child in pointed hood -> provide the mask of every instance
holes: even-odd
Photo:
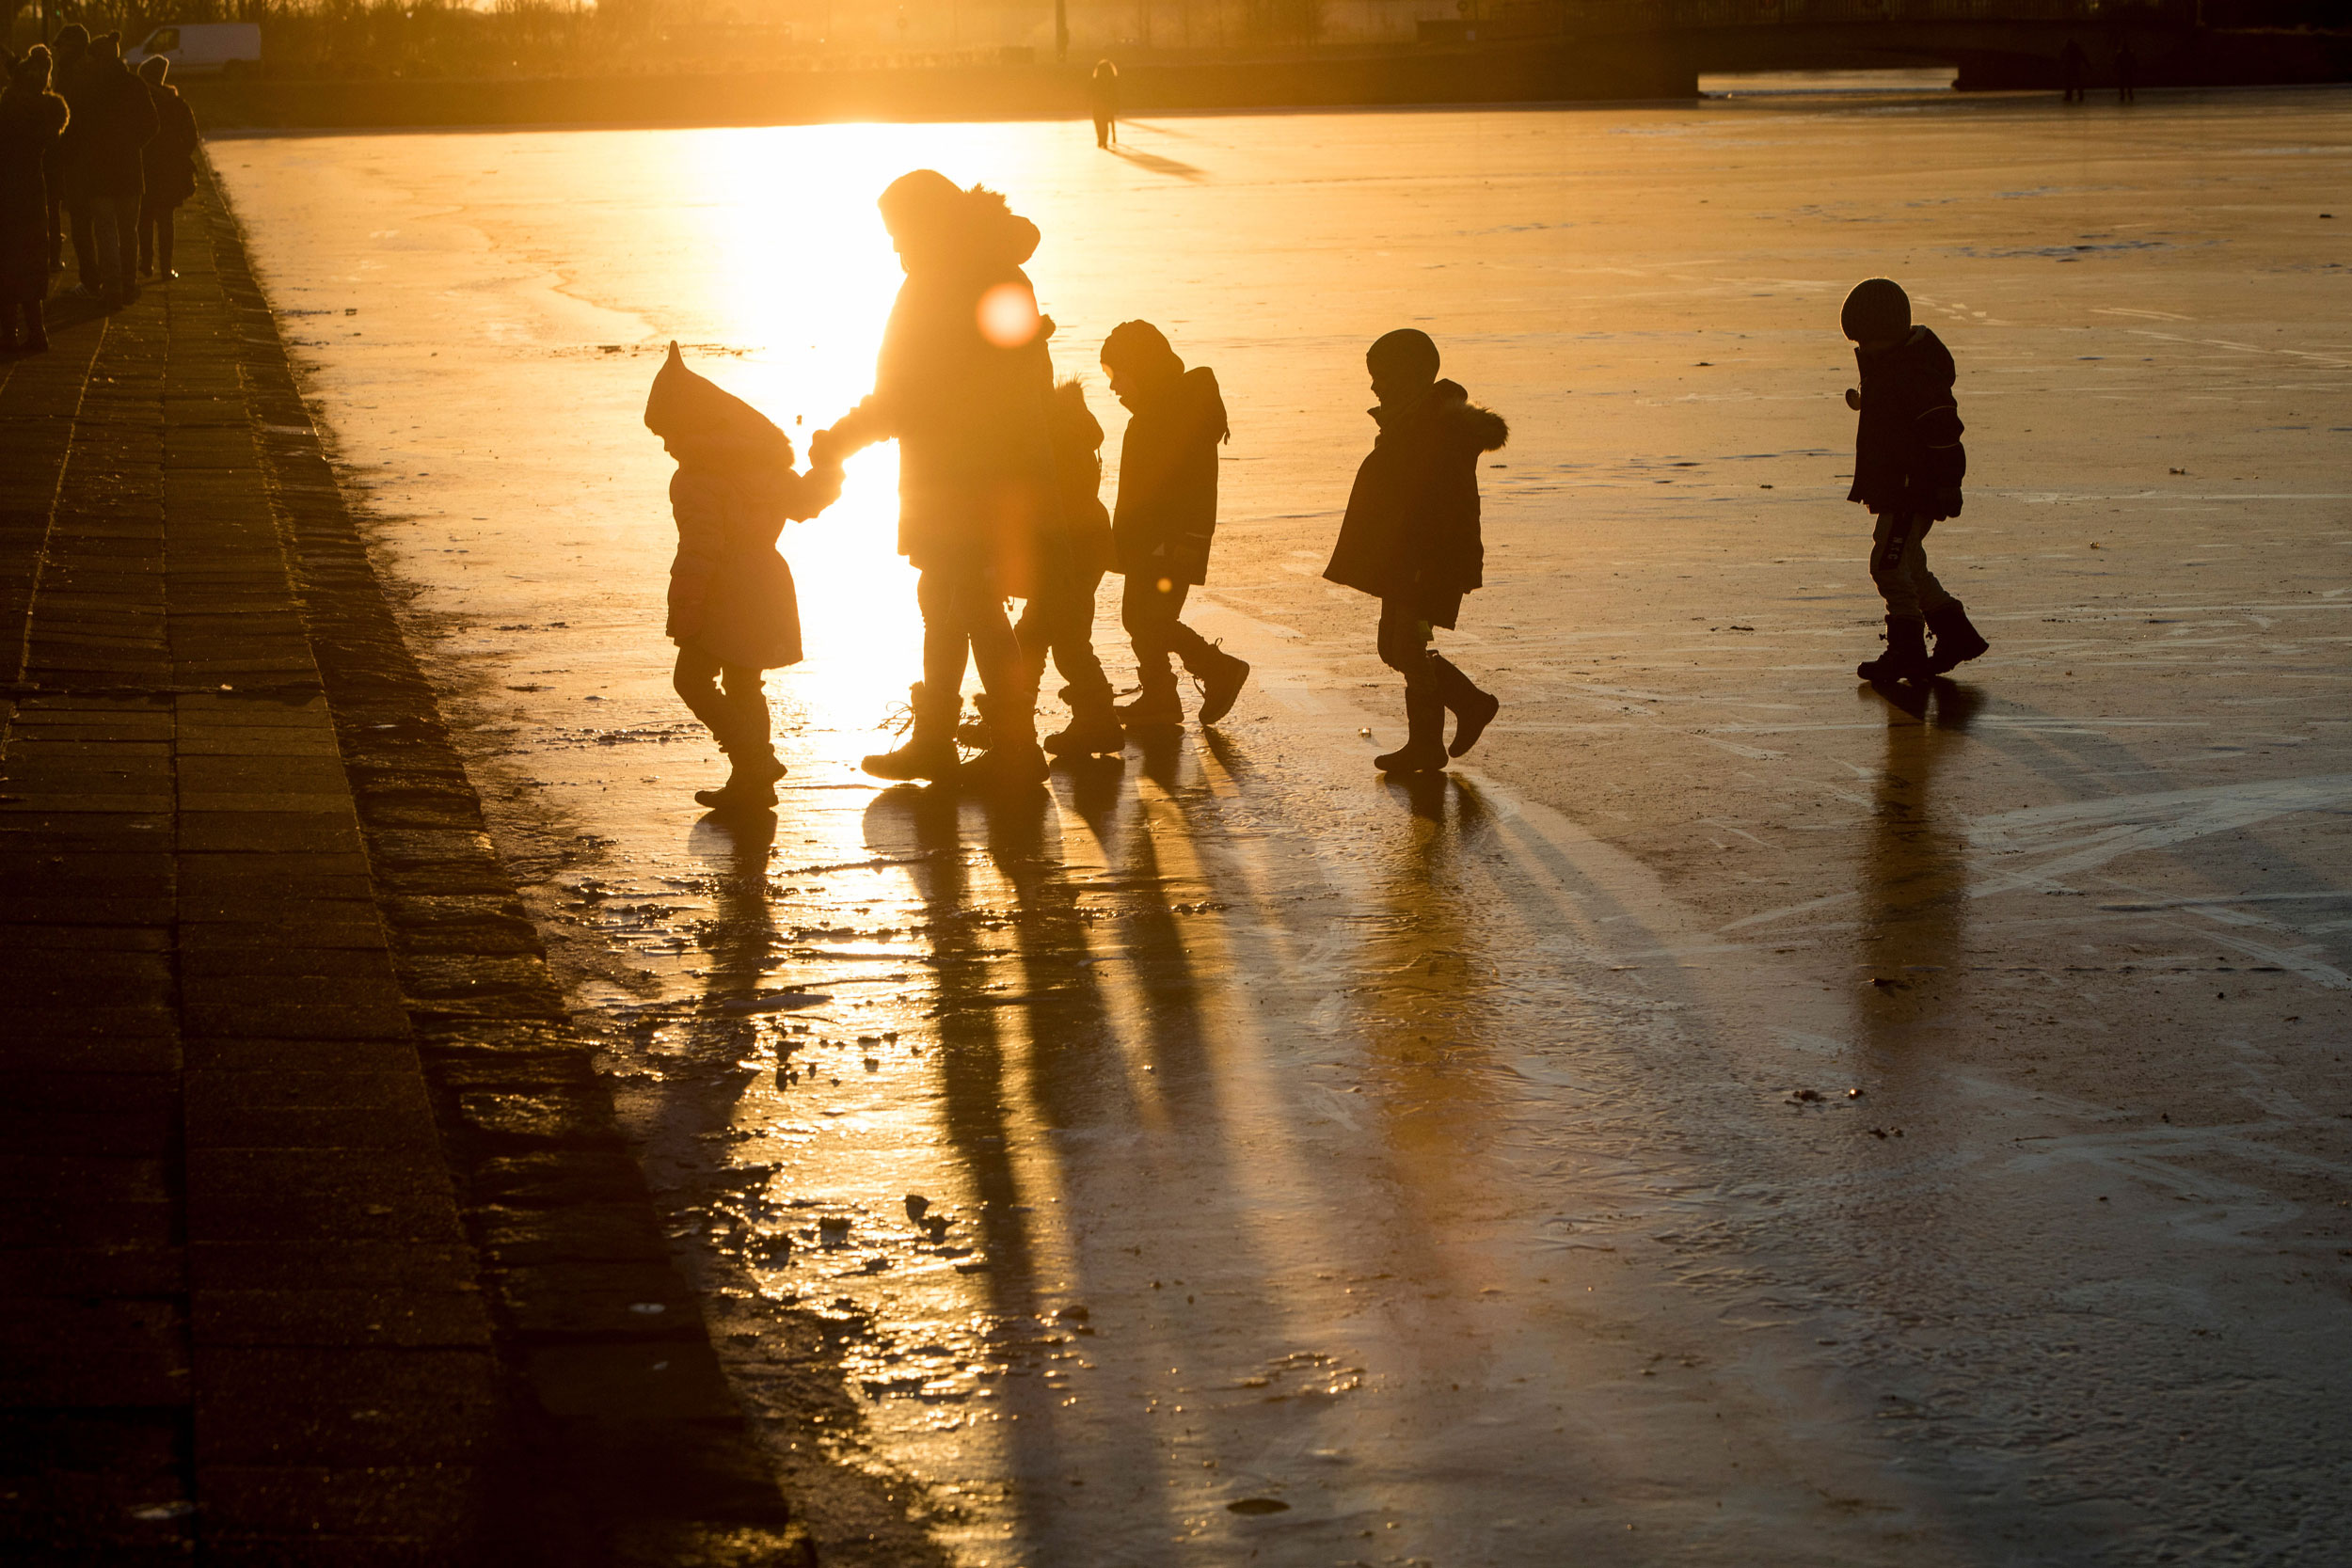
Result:
[[[787,771],[772,749],[763,671],[799,662],[803,655],[794,578],[775,546],[784,522],[816,516],[839,495],[842,475],[837,462],[819,461],[804,475],[794,470],[795,451],[789,436],[756,409],[687,367],[674,341],[649,393],[644,420],[678,464],[669,490],[679,542],[671,571],[666,633],[678,646],[673,688],[730,757],[731,774],[723,788],[696,792],[697,802],[715,808],[756,808],[774,804],[773,782]]]

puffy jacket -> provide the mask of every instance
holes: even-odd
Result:
[[[158,132],[158,117],[146,85],[118,60],[86,55],[78,70],[78,87],[67,90],[72,116],[67,132],[70,189],[76,178],[80,194],[87,199],[137,200],[144,188],[142,151]]]
[[[1369,411],[1381,427],[1374,448],[1359,468],[1335,549],[1324,575],[1329,580],[1383,598],[1404,598],[1418,604],[1424,617],[1440,626],[1454,626],[1461,595],[1483,585],[1483,545],[1476,464],[1480,453],[1501,449],[1508,439],[1508,426],[1499,414],[1470,403],[1463,387],[1442,379],[1419,403],[1401,412],[1379,406]]]
[[[1056,386],[1049,408],[1050,434],[1071,567],[1081,581],[1097,582],[1113,562],[1111,518],[1100,499],[1102,466],[1100,452],[1104,432],[1086,404],[1083,387],[1073,379]]]
[[[1113,521],[1118,571],[1188,584],[1204,583],[1217,514],[1218,445],[1230,436],[1229,420],[1214,372],[1204,366],[1184,371],[1134,409],[1122,439],[1119,489]]]
[[[1861,400],[1853,480],[1848,499],[1864,504],[1873,515],[1899,514],[1936,520],[1959,515],[1966,462],[1962,424],[1953,392],[1957,370],[1948,350],[1930,328],[1916,325],[1899,344],[1881,351],[1856,349]]]
[[[46,161],[69,118],[66,103],[59,95],[38,88],[35,76],[29,72],[0,94],[0,293],[10,298],[42,298],[48,284],[47,246]]]

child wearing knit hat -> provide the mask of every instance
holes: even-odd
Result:
[[[1950,353],[1931,329],[1912,324],[1909,298],[1894,281],[1879,277],[1855,285],[1840,311],[1844,334],[1855,342],[1861,387],[1846,392],[1847,404],[1859,412],[1854,476],[1849,500],[1865,505],[1876,517],[1869,572],[1886,606],[1886,653],[1857,667],[1866,681],[1925,679],[1987,652],[1989,644],[1970,623],[1962,603],[1943,588],[1927,564],[1923,542],[1933,522],[1960,515],[1966,462],[1953,387],[1957,372]],[[1925,639],[1931,630],[1936,640],[1931,657]]]

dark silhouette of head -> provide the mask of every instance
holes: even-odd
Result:
[[[1099,357],[1108,378],[1112,393],[1132,410],[1140,399],[1147,403],[1183,375],[1185,366],[1162,332],[1153,325],[1140,319],[1119,324],[1105,340]]]
[[[137,68],[137,74],[151,86],[162,86],[167,81],[170,61],[163,55],[151,55],[143,60]]]
[[[37,96],[49,90],[52,79],[53,60],[49,48],[36,43],[9,68],[8,86],[11,91]]]
[[[1366,361],[1374,392],[1383,404],[1410,402],[1435,384],[1440,365],[1440,356],[1433,340],[1424,332],[1408,328],[1391,331],[1379,338],[1367,352]]]
[[[1881,346],[1900,341],[1909,332],[1912,323],[1909,298],[1901,287],[1889,278],[1872,277],[1856,284],[1847,297],[1841,310],[1841,326],[1846,337],[1866,347]]]
[[[917,169],[898,178],[887,186],[877,203],[901,260],[909,273],[928,268],[962,266],[993,268],[1019,267],[1034,253],[1040,235],[1034,225],[1011,213],[1004,196],[977,184],[963,190],[933,169]]]
[[[68,24],[56,34],[52,46],[59,65],[68,65],[81,57],[88,50],[90,40],[87,29],[79,24]]]
[[[109,32],[95,36],[91,40],[90,52],[98,60],[119,63],[121,55],[121,40],[119,33]]]

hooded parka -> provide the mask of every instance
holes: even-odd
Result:
[[[201,141],[193,110],[176,87],[167,83],[145,85],[157,114],[158,132],[142,150],[145,204],[151,209],[173,208],[193,197],[196,188],[193,157]]]
[[[1382,598],[1409,602],[1434,626],[1454,627],[1462,595],[1483,584],[1483,544],[1476,465],[1479,454],[1503,447],[1509,431],[1502,417],[1469,401],[1466,390],[1452,380],[1438,380],[1422,399],[1405,409],[1377,406],[1369,411],[1380,427],[1374,449],[1359,467],[1335,550],[1324,575],[1329,580]]]
[[[1047,409],[1053,383],[1047,344],[1053,325],[1039,313],[1032,286],[1022,268],[1041,240],[1036,226],[1009,211],[1003,196],[977,188],[958,194],[952,243],[914,258],[884,330],[872,394],[833,429],[850,449],[889,438],[899,441],[899,549],[919,570],[946,572],[961,579],[987,578],[1001,594],[1029,597],[1064,543]]]
[[[143,150],[158,132],[158,117],[147,86],[118,58],[92,50],[80,63],[78,87],[68,93],[72,107],[70,168],[84,199],[136,202],[144,192]]]
[[[798,663],[803,656],[794,578],[775,546],[784,522],[815,516],[839,493],[837,469],[796,474],[790,438],[757,410],[686,367],[674,341],[650,392],[644,421],[679,461],[669,492],[679,542],[671,570],[666,633],[678,645],[697,647],[726,667],[762,670]]]

